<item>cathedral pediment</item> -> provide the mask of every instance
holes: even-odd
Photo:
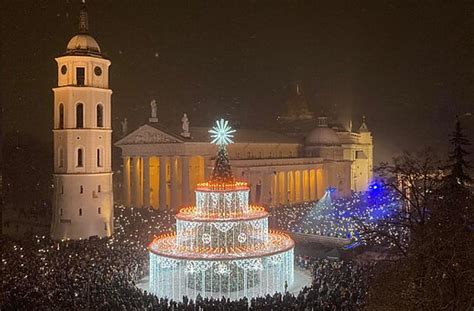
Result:
[[[146,124],[140,127],[117,142],[116,145],[146,144],[152,144],[175,143],[182,143],[183,141],[174,135]]]

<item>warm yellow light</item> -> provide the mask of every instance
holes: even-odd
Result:
[[[178,217],[181,216],[188,218],[191,217],[197,217],[209,219],[218,218],[222,218],[224,215],[224,213],[215,213],[207,212],[204,214],[198,211],[195,206],[188,206],[190,207],[185,207],[179,210]],[[261,213],[266,211],[264,207],[256,205],[249,205],[247,213],[243,212],[225,212],[225,218],[242,216],[244,213],[247,214]]]
[[[236,182],[230,183],[213,183],[209,182],[201,183],[197,184],[196,190],[201,191],[223,191],[248,190],[249,186],[247,182],[243,182],[237,181]]]

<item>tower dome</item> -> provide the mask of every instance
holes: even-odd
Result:
[[[327,126],[327,117],[318,117],[318,126],[314,129],[306,136],[305,141],[305,146],[332,146],[341,144],[340,140],[335,131]]]
[[[79,33],[72,37],[68,43],[67,48],[66,55],[79,55],[102,56],[100,48],[97,42],[88,32],[88,15],[86,7],[84,1],[80,11],[79,22]]]
[[[71,38],[71,39],[67,45],[67,49],[68,51],[79,50],[83,50],[98,53],[100,53],[100,49],[99,45],[95,39],[90,35],[84,33],[80,33]]]
[[[80,33],[71,38],[67,46],[67,52],[65,53],[74,52],[93,53],[100,54],[100,48],[97,42],[91,35],[83,33]]]

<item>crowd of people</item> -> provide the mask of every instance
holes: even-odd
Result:
[[[19,241],[14,241],[4,236],[0,236],[0,245],[2,256],[1,273],[2,277],[0,309],[5,310],[60,309],[68,310],[85,309],[120,310],[352,310],[358,308],[363,302],[366,285],[366,273],[364,267],[345,262],[308,258],[296,260],[303,268],[312,269],[314,278],[313,284],[296,295],[288,293],[277,293],[249,301],[245,298],[233,301],[225,298],[217,299],[197,297],[193,300],[185,297],[179,302],[157,297],[137,287],[136,283],[148,272],[147,244],[158,234],[171,231],[174,221],[174,215],[167,210],[129,209],[117,207],[115,211],[115,232],[112,238],[91,238],[87,240],[54,242],[45,237],[33,237]]]
[[[399,203],[397,198],[394,194],[387,190],[381,189],[377,189],[364,193],[353,193],[350,197],[333,200],[329,191],[325,195],[321,200],[317,201],[292,204],[276,207],[271,210],[272,217],[271,221],[278,229],[291,232],[320,235],[350,239],[357,242],[362,228],[374,228],[379,225],[381,220],[388,220],[399,208]],[[393,230],[397,230],[394,226]]]
[[[174,216],[169,210],[127,209],[119,207],[115,209],[115,232],[112,238],[91,238],[87,240],[54,242],[46,237],[33,237],[17,242],[1,236],[1,244],[2,262],[1,266],[2,284],[1,290],[2,296],[0,309],[13,309],[20,310],[41,308],[68,309],[104,308],[109,309],[139,309],[145,306],[148,298],[133,284],[148,271],[147,244],[153,239],[153,235],[169,231],[174,220]]]

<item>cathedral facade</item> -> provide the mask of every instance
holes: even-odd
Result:
[[[250,198],[252,202],[273,206],[284,204],[317,200],[321,198],[329,188],[333,188],[335,196],[348,196],[353,191],[364,191],[368,186],[372,177],[373,153],[373,145],[372,136],[364,120],[358,131],[347,130],[335,124],[329,123],[326,117],[314,118],[307,108],[307,103],[298,86],[295,96],[288,104],[290,108],[279,120],[279,129],[271,131],[251,129],[239,129],[235,135],[233,144],[228,147],[228,152],[236,178],[248,181],[251,187]],[[148,122],[125,136],[114,144],[122,150],[123,165],[122,198],[125,206],[138,207],[168,208],[175,209],[195,203],[191,192],[197,184],[205,181],[212,170],[216,146],[209,143],[208,127],[189,127],[187,116],[183,115],[182,126],[171,127],[160,124],[156,111],[156,103],[152,102],[152,115]],[[298,102],[295,109],[294,104],[295,97]]]
[[[82,239],[94,236],[102,237],[111,235],[113,231],[113,197],[111,151],[112,142],[111,113],[111,91],[108,85],[109,67],[111,62],[102,55],[98,43],[88,32],[88,17],[84,4],[80,14],[79,33],[70,40],[65,53],[56,59],[58,67],[58,85],[54,89],[54,123],[53,127],[54,145],[54,185],[51,235],[53,239]]]

